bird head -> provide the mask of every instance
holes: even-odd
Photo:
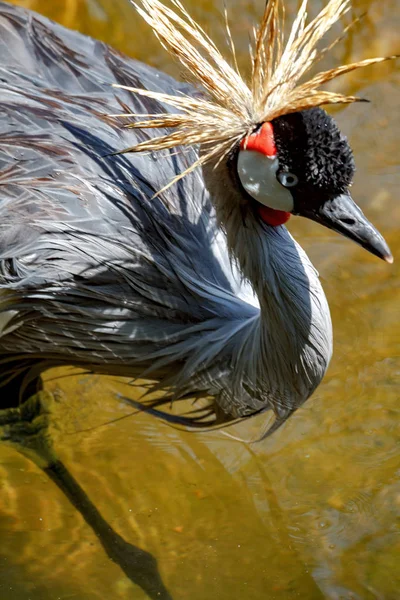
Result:
[[[340,233],[353,240],[372,253],[388,262],[392,262],[392,256],[384,239],[363,214],[350,195],[349,189],[352,184],[355,168],[353,154],[346,138],[340,131],[333,118],[319,107],[284,115],[263,124],[243,139],[235,156],[237,174],[244,193],[255,200],[254,207],[260,218],[271,227],[286,223],[292,214],[306,217]]]
[[[397,57],[392,56],[367,59],[321,72],[307,80],[304,76],[341,38],[321,50],[318,45],[327,32],[351,7],[350,0],[330,0],[313,21],[307,22],[307,0],[303,0],[291,28],[288,38],[284,39],[284,0],[267,0],[259,27],[255,30],[251,58],[251,75],[247,82],[239,70],[228,18],[225,12],[227,38],[231,51],[230,60],[226,60],[211,39],[186,11],[179,0],[170,0],[172,8],[157,0],[139,0],[136,9],[149,24],[163,45],[181,65],[194,83],[201,86],[201,92],[193,95],[174,95],[120,85],[115,86],[177,108],[179,112],[150,115],[127,113],[112,116],[135,119],[125,127],[140,128],[167,128],[166,134],[143,141],[118,153],[162,150],[179,146],[200,145],[201,151],[197,160],[160,190],[158,195],[199,166],[209,163],[215,169],[234,158],[237,184],[244,198],[254,203],[259,216],[268,226],[282,225],[293,214],[304,216],[341,233],[388,262],[392,262],[392,256],[383,238],[369,222],[351,198],[349,190],[355,172],[351,149],[332,118],[320,107],[324,105],[356,102],[364,99],[320,89],[322,85],[353,70]]]

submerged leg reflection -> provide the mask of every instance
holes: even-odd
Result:
[[[57,456],[48,429],[50,420],[53,397],[49,392],[40,391],[18,407],[13,406],[0,411],[0,440],[5,441],[18,451],[31,460],[44,471],[66,496],[95,533],[109,558],[120,566],[129,579],[144,590],[151,599],[158,600],[173,600],[161,579],[156,560],[152,554],[124,540],[105,520],[79,484]]]

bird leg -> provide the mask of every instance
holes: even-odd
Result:
[[[6,409],[0,410],[0,428],[3,426],[10,425],[19,421],[20,421],[21,417],[19,408],[10,408]],[[4,439],[1,436],[0,439]]]
[[[28,400],[30,397],[43,390],[43,382],[40,375],[34,375],[34,371],[37,365],[34,360],[25,364],[20,361],[4,361],[4,355],[0,355],[0,405],[2,409],[11,408],[17,408],[24,400]]]
[[[52,402],[54,402],[52,394],[46,391],[40,391],[21,404],[18,408],[12,407],[0,411],[0,440],[4,441],[10,444],[14,447],[21,453],[43,469],[57,458],[54,452],[52,443],[48,429],[50,418]]]
[[[52,441],[49,428],[54,400],[53,395],[47,391],[42,390],[17,407],[0,410],[0,441],[4,441],[33,462],[46,473],[49,477],[65,495],[95,533],[109,558],[119,566],[131,581],[142,588],[147,594],[149,598],[156,600],[173,600],[163,582],[159,573],[156,559],[148,552],[126,541],[116,532],[102,516],[80,485],[58,457]]]

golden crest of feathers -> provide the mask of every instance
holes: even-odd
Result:
[[[317,45],[327,32],[351,7],[351,0],[331,0],[312,21],[307,22],[307,0],[303,0],[292,26],[288,38],[284,39],[284,11],[283,0],[267,0],[259,28],[255,30],[251,58],[251,75],[248,84],[241,75],[237,63],[234,44],[225,10],[226,31],[231,51],[231,63],[226,59],[203,29],[192,19],[179,0],[170,0],[170,7],[157,0],[141,0],[134,6],[151,27],[160,42],[184,68],[190,80],[202,88],[205,97],[193,97],[185,95],[170,95],[143,89],[116,85],[136,94],[152,98],[176,108],[180,112],[151,115],[128,113],[113,116],[140,119],[126,125],[135,128],[169,128],[172,132],[148,140],[120,152],[154,151],[176,147],[201,144],[204,150],[198,160],[170,183],[167,187],[200,165],[212,159],[219,161],[237,144],[260,124],[285,114],[327,104],[350,103],[363,99],[321,90],[322,85],[339,76],[359,68],[390,59],[395,57],[373,58],[323,71],[304,82],[304,77],[310,69],[342,36],[327,48],[317,49]]]

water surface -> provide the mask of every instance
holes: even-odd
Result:
[[[341,90],[366,96],[373,104],[354,105],[335,113],[354,150],[358,169],[352,195],[389,242],[396,262],[390,267],[338,235],[294,217],[289,227],[317,265],[331,307],[335,336],[335,353],[326,378],[311,400],[271,438],[254,446],[236,441],[218,432],[196,434],[178,431],[145,414],[130,416],[132,408],[116,399],[116,393],[133,394],[126,384],[102,377],[81,375],[60,378],[66,371],[48,373],[47,387],[55,391],[57,399],[52,433],[60,456],[110,526],[129,543],[151,552],[157,559],[161,577],[175,600],[345,599],[396,600],[400,595],[400,552],[399,369],[400,201],[399,111],[400,70],[392,63],[366,69],[335,83]],[[107,556],[93,531],[46,474],[5,444],[0,449],[0,596],[2,600],[115,599],[148,598]],[[18,3],[108,42],[131,55],[179,76],[179,68],[174,66],[127,1],[121,0],[22,0]],[[356,0],[355,14],[368,13],[326,64],[398,52],[399,14],[397,0]],[[250,27],[262,10],[263,1],[228,0],[241,60],[244,64]],[[224,42],[219,4],[208,0],[184,1],[217,40]],[[230,430],[245,439],[256,438],[265,417]],[[312,0],[312,12],[324,3]],[[289,2],[288,13],[294,13],[295,2]]]

